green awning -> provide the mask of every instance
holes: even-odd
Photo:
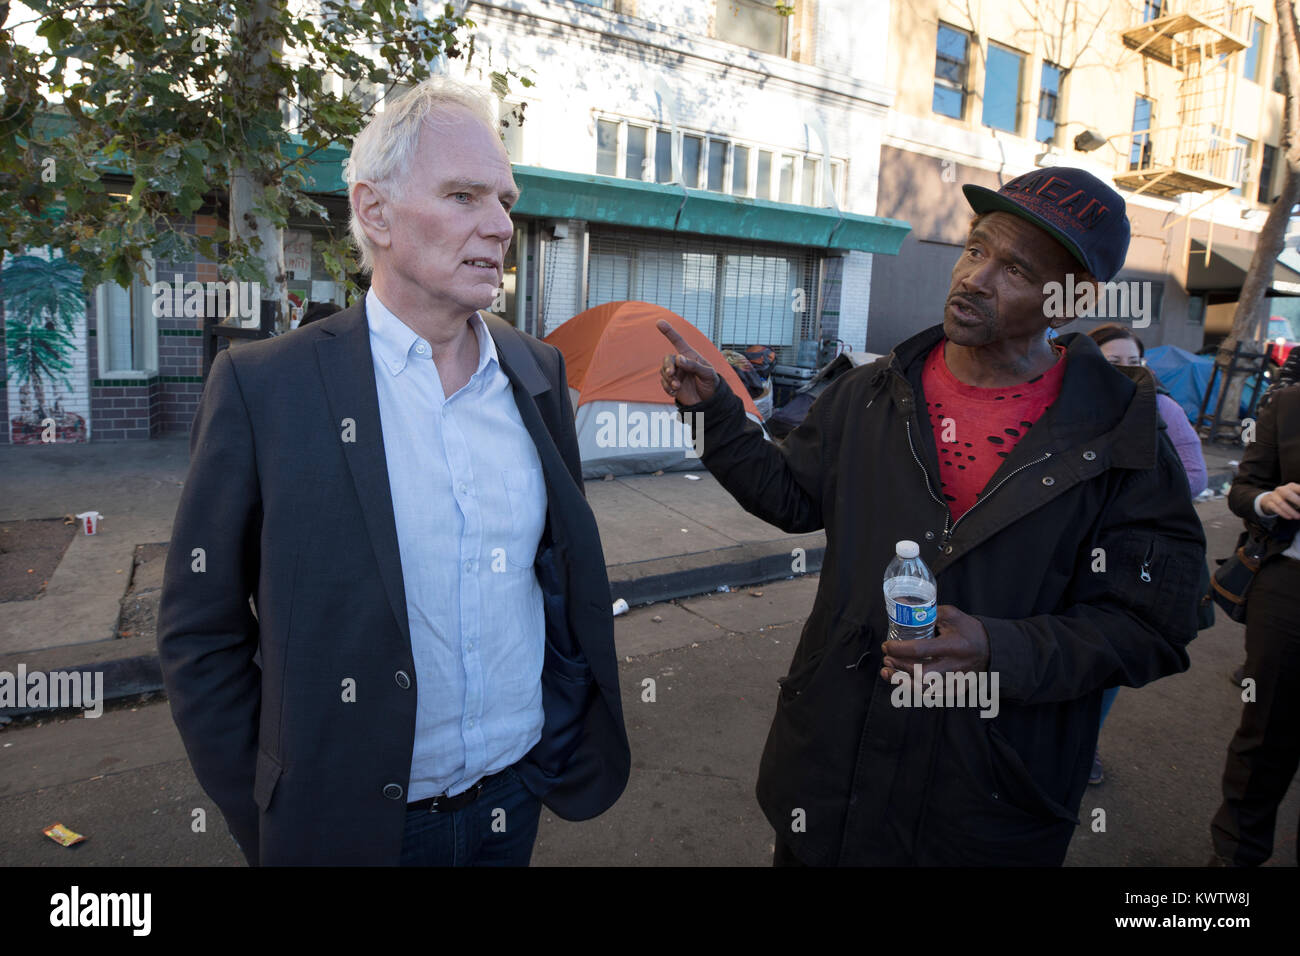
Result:
[[[574,219],[597,223],[833,249],[851,250],[896,255],[911,226],[903,221],[729,195],[720,193],[625,179],[517,165],[512,170],[522,193],[513,213],[549,219]]]
[[[721,193],[642,181],[517,165],[512,170],[522,193],[514,214],[547,219],[573,219],[596,223],[839,250],[849,250],[896,255],[911,225],[906,222],[821,208],[733,196]],[[307,191],[318,194],[345,195],[343,164],[350,150],[338,144],[312,152],[306,165]],[[66,134],[72,127],[71,118],[46,112],[37,121],[46,135]],[[295,135],[284,151],[286,158],[301,156],[310,149]]]

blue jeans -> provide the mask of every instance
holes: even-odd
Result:
[[[1099,731],[1104,724],[1107,716],[1118,693],[1119,687],[1117,686],[1106,689],[1103,694],[1099,723]]]
[[[513,766],[487,783],[475,802],[454,812],[407,811],[400,866],[528,866],[539,825],[541,801],[526,788]]]

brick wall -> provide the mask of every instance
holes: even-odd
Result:
[[[866,347],[873,257],[867,253],[852,250],[845,258],[841,276],[839,319],[839,338],[846,342],[850,350],[863,351]]]

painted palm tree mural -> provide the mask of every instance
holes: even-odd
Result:
[[[0,273],[0,293],[4,302],[7,374],[18,386],[18,413],[11,416],[11,441],[16,444],[39,443],[51,419],[57,441],[85,441],[87,436],[85,418],[64,408],[59,384],[69,393],[75,389],[68,375],[72,369],[78,323],[84,321],[85,303],[81,270],[65,259],[26,254],[6,257]]]

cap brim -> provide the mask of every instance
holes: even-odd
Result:
[[[1095,275],[1095,271],[1088,262],[1078,245],[1051,224],[1041,219],[1023,207],[990,189],[972,184],[965,184],[961,188],[972,209],[978,214],[996,211],[1006,212],[1031,223],[1049,234],[1064,246],[1077,261],[1091,274]]]

